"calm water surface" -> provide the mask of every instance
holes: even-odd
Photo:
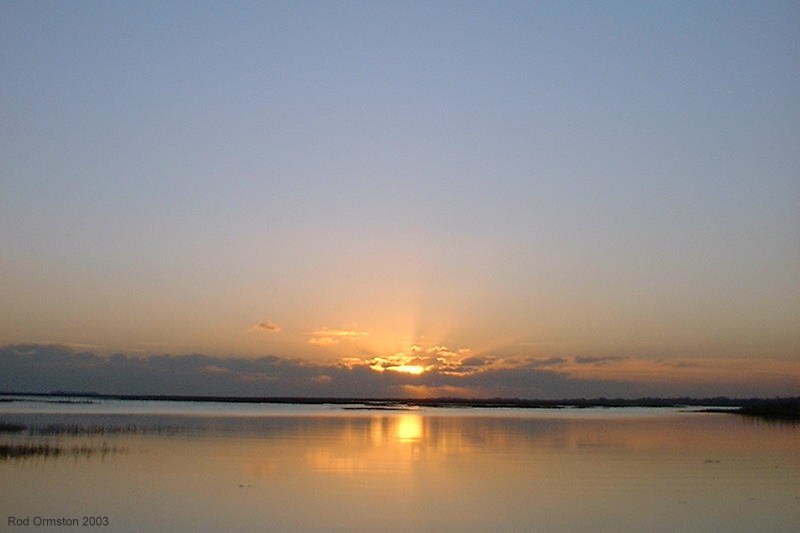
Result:
[[[561,410],[419,409],[403,411],[365,411],[323,406],[103,401],[73,404],[15,401],[0,404],[0,421],[28,425],[22,433],[0,433],[0,445],[46,444],[64,451],[56,456],[31,455],[0,458],[0,528],[7,528],[6,516],[56,517],[107,516],[113,531],[173,530],[178,531],[348,530],[611,531],[800,531],[800,426],[765,423],[733,415],[684,412],[674,409],[565,409]]]

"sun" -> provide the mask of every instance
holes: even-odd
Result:
[[[385,368],[388,370],[398,372],[411,374],[415,375],[419,375],[425,371],[425,367],[418,365],[398,365],[396,366],[392,366]]]

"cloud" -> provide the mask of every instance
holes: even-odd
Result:
[[[588,356],[580,357],[580,356],[574,358],[575,363],[580,364],[594,365],[599,364],[603,364],[620,361],[626,359],[625,357],[613,356]]]
[[[484,366],[491,363],[490,359],[482,357],[469,357],[462,360],[461,363],[463,366],[478,367]]]
[[[439,386],[417,385],[407,385],[395,387],[401,394],[401,396],[413,398],[429,398],[440,397],[461,398],[479,396],[475,394],[475,390],[464,387],[451,386],[447,385]]]
[[[326,346],[336,344],[338,343],[338,339],[335,339],[331,337],[311,337],[307,342],[314,345],[322,346]]]
[[[366,336],[369,334],[365,331],[349,330],[344,330],[323,328],[319,330],[312,332],[312,336],[336,337],[337,338],[356,338]]]
[[[576,358],[506,358],[465,355],[457,350],[421,347],[404,353],[368,358],[352,357],[333,362],[325,362],[269,356],[255,358],[210,356],[202,354],[170,355],[132,355],[122,353],[103,355],[59,345],[20,344],[0,347],[0,390],[20,392],[80,391],[113,394],[146,394],[390,398],[417,396],[549,398],[673,396],[790,396],[800,394],[800,362],[787,360],[714,359],[682,360],[674,367],[665,366],[662,361],[627,358],[601,365],[576,363]],[[417,374],[397,370],[402,366],[421,367],[425,370]]]
[[[482,372],[491,369],[499,369],[512,368],[520,370],[551,369],[567,363],[567,359],[559,357],[547,358],[500,358],[492,356],[474,356],[470,348],[451,349],[443,345],[437,345],[425,347],[418,345],[413,345],[405,352],[401,352],[388,356],[376,356],[371,358],[349,357],[341,359],[342,363],[351,368],[355,366],[364,366],[376,371],[381,372],[388,370],[411,373],[433,372],[444,375],[457,376],[461,377]]]
[[[675,368],[695,368],[700,366],[699,362],[693,361],[688,361],[678,360],[676,361],[662,360],[658,362],[665,366]]]
[[[250,331],[258,332],[271,333],[277,333],[281,332],[282,328],[270,320],[265,320],[258,323],[251,327]]]
[[[557,367],[567,363],[567,359],[562,357],[552,357],[550,358],[528,358],[526,359],[528,366],[534,368]]]
[[[308,342],[311,344],[319,346],[327,346],[339,343],[344,340],[355,340],[368,335],[367,331],[340,329],[335,329],[324,327],[311,333]]]

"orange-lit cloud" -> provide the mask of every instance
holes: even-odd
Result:
[[[340,329],[335,329],[324,327],[311,333],[307,343],[320,346],[326,346],[333,345],[345,340],[354,340],[368,335],[367,331]]]
[[[442,344],[428,347],[413,345],[407,351],[385,356],[342,358],[339,364],[349,369],[366,368],[380,374],[388,372],[413,376],[436,376],[438,381],[446,380],[453,381],[494,382],[496,376],[504,376],[509,382],[526,380],[526,376],[558,376],[570,382],[629,384],[632,388],[656,386],[666,391],[705,385],[712,387],[746,388],[750,379],[756,377],[764,383],[795,383],[800,392],[800,364],[791,360],[741,359],[677,359],[659,360],[622,356],[528,357],[499,357],[487,355],[476,356],[467,348],[452,350]],[[423,390],[435,391],[437,387],[459,387],[459,385],[432,385],[412,384],[417,389],[403,388],[406,392],[423,395]],[[483,395],[486,389],[467,388],[474,395]]]
[[[319,330],[312,332],[313,337],[314,336],[333,337],[338,338],[355,338],[362,337],[368,335],[368,333],[364,331],[350,330],[332,329],[324,328]]]
[[[491,357],[475,357],[469,348],[463,348],[452,350],[443,345],[436,345],[425,347],[418,345],[412,345],[405,351],[386,356],[362,357],[346,357],[341,359],[340,363],[349,368],[363,366],[378,372],[391,371],[418,375],[424,372],[435,372],[447,375],[464,375],[476,372],[480,369],[495,366],[501,366],[504,360]]]
[[[800,365],[796,361],[776,359],[714,358],[674,359],[658,360],[629,357],[576,357],[565,361],[559,369],[571,377],[582,379],[612,380],[641,383],[687,383],[728,384],[745,383],[749,380],[761,380],[782,378],[795,379],[800,390]]]
[[[311,337],[307,342],[314,345],[322,346],[326,346],[336,344],[340,341],[331,337]]]
[[[429,398],[440,397],[463,398],[486,396],[481,391],[467,387],[447,386],[407,385],[398,386],[397,389],[403,396],[414,398]]]
[[[420,346],[390,355],[356,356],[326,362],[269,356],[256,358],[220,357],[199,354],[185,355],[101,355],[57,345],[20,344],[0,346],[0,390],[19,391],[81,390],[89,383],[97,384],[101,393],[134,394],[197,394],[263,396],[369,397],[439,396],[529,398],[587,398],[598,397],[691,396],[700,397],[723,396],[751,397],[797,396],[800,392],[800,361],[772,359],[673,359],[657,360],[632,357],[502,357],[474,354],[466,349],[452,350],[444,346]]]

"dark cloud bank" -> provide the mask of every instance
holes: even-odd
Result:
[[[557,371],[540,368],[540,362],[513,368],[491,368],[463,375],[455,375],[434,370],[418,376],[389,371],[377,372],[366,366],[349,366],[342,364],[322,364],[273,356],[254,358],[216,357],[198,354],[133,356],[122,354],[106,356],[58,345],[19,344],[0,347],[0,390],[22,392],[80,391],[108,394],[164,395],[276,396],[382,398],[426,395],[525,398],[636,397],[651,395],[686,395],[737,394],[736,390],[715,390],[704,387],[690,388],[665,384],[647,384],[616,381],[576,379]],[[466,361],[479,367],[481,362],[476,359]]]

